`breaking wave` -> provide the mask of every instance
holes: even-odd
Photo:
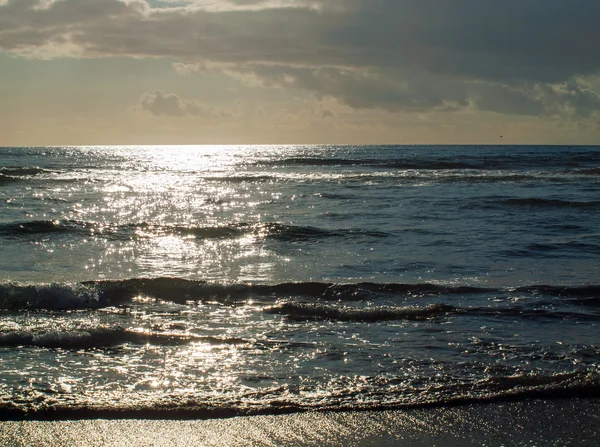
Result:
[[[491,297],[505,297],[527,295],[533,298],[558,298],[563,301],[594,307],[600,305],[600,285],[576,286],[532,286],[509,289],[487,288],[467,286],[451,286],[431,284],[371,283],[343,284],[316,282],[304,282],[272,284],[239,284],[229,285],[166,277],[162,278],[137,278],[121,280],[103,280],[69,284],[30,284],[6,283],[0,284],[0,310],[24,310],[28,309],[51,310],[94,309],[130,303],[133,298],[141,296],[181,304],[214,300],[225,302],[243,301],[252,298],[260,298],[266,302],[274,302],[283,298],[294,297],[336,302],[357,302],[375,300],[382,298],[415,299],[428,297],[485,295]],[[308,304],[288,303],[280,306],[280,312],[308,316],[330,316],[349,319],[357,318],[361,311],[349,311],[339,307],[328,307],[323,304]],[[398,316],[429,316],[437,314],[466,312],[465,309],[441,304],[419,309],[368,310],[365,318],[388,318]],[[490,310],[490,312],[504,312],[516,314],[525,310],[519,308],[501,310]],[[474,307],[471,311],[482,312]]]
[[[470,383],[455,382],[451,379],[443,386],[437,384],[425,385],[418,389],[406,389],[391,380],[378,377],[361,377],[361,399],[357,398],[352,384],[340,393],[330,393],[321,399],[308,399],[280,388],[259,390],[250,390],[244,394],[214,400],[214,393],[207,395],[171,395],[167,399],[147,400],[131,404],[126,395],[112,402],[105,399],[94,400],[94,395],[86,400],[70,402],[39,396],[36,405],[25,405],[21,402],[6,399],[0,403],[0,420],[61,420],[89,418],[118,419],[130,418],[141,419],[207,419],[256,415],[271,415],[310,411],[379,411],[465,404],[506,402],[533,399],[600,398],[600,378],[598,372],[582,371],[552,374],[521,374],[506,376],[496,376]],[[384,387],[382,382],[390,382]]]
[[[79,349],[112,347],[128,343],[144,345],[148,344],[157,345],[179,345],[201,340],[201,338],[187,335],[153,333],[149,332],[137,332],[120,328],[94,328],[82,330],[38,332],[23,331],[0,333],[0,346],[10,347],[27,346],[50,348]]]

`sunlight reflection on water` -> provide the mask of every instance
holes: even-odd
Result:
[[[6,282],[0,284],[0,304],[6,307],[0,318],[0,404],[55,408],[60,405],[210,408],[318,408],[324,405],[403,404],[518,392],[529,387],[567,391],[570,387],[598,383],[597,308],[598,233],[597,176],[578,172],[597,168],[600,152],[572,148],[582,166],[565,166],[559,148],[409,148],[294,146],[213,147],[45,148],[44,153],[23,147],[2,160],[19,165],[23,175],[0,187],[2,257],[0,263]],[[519,288],[539,284],[558,284],[559,288]]]

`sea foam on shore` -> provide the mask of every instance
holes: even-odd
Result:
[[[536,400],[505,403],[469,405],[398,411],[362,412],[314,412],[275,416],[261,416],[189,421],[175,420],[105,420],[0,422],[0,445],[11,447],[36,445],[40,447],[89,446],[330,446],[532,446],[598,446],[600,419],[600,399],[592,399]]]

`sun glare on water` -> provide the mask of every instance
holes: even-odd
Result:
[[[266,258],[267,250],[258,243],[274,230],[265,223],[262,209],[280,196],[267,175],[273,174],[268,163],[269,155],[276,148],[268,146],[117,146],[113,147],[81,147],[72,149],[73,158],[100,158],[109,166],[102,172],[83,171],[78,183],[65,183],[60,192],[66,195],[80,195],[97,199],[77,202],[67,219],[70,223],[85,222],[85,229],[89,234],[88,242],[100,245],[101,258],[93,257],[84,261],[91,278],[95,274],[107,278],[136,276],[182,276],[209,280],[227,276],[233,282],[254,278],[268,280],[273,266]],[[103,272],[102,264],[119,267],[109,272]]]

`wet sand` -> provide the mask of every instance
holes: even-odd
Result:
[[[20,421],[0,422],[0,446],[208,446],[500,446],[600,446],[600,398],[582,399],[542,400],[375,412],[320,412],[273,416],[258,416],[208,420],[88,420],[66,421]]]

